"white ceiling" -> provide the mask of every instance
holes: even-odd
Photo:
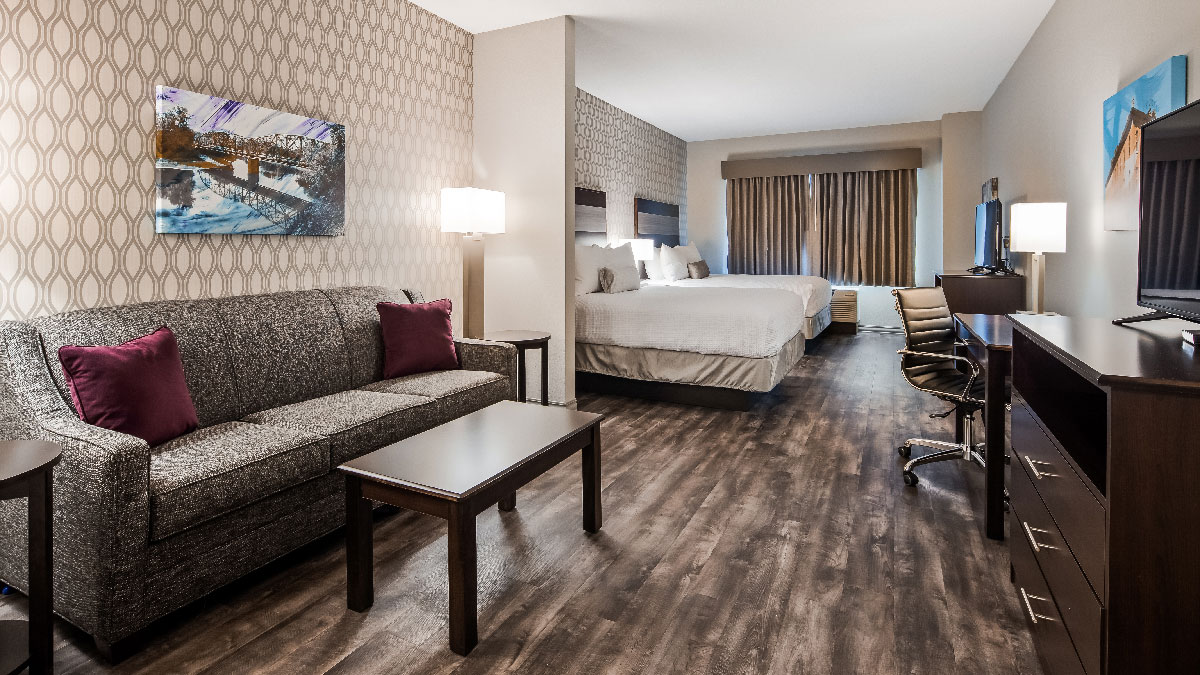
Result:
[[[762,0],[755,2],[716,0],[414,0],[419,5],[475,34],[567,14],[576,17],[576,80],[579,87],[688,141],[864,126],[939,119],[943,113],[982,109],[1050,8],[1054,0]]]

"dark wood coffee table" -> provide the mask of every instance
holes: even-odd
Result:
[[[600,415],[556,407],[530,406],[506,400],[368,454],[338,467],[346,476],[347,605],[351,610],[364,612],[373,604],[373,563],[372,500],[443,518],[448,521],[449,619],[450,650],[465,656],[478,644],[477,611],[476,516],[494,504],[507,511],[515,508],[515,491],[578,451],[582,451],[583,506],[583,529],[594,534],[602,527]]]

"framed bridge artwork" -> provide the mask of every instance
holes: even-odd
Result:
[[[342,125],[217,97],[160,85],[156,89],[156,218],[157,233],[340,235],[344,233],[346,132]]]

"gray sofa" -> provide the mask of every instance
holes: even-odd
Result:
[[[422,300],[416,292],[393,293],[378,287],[354,287],[191,301],[169,301],[77,311],[21,322],[0,322],[0,438],[38,438],[61,443],[65,454],[54,474],[54,610],[90,635],[111,658],[113,645],[174,610],[337,528],[344,520],[343,480],[333,469],[342,462],[504,399],[516,398],[516,352],[509,344],[457,340],[461,369],[382,380],[383,351],[376,302]],[[135,437],[85,424],[75,414],[56,354],[62,344],[116,344],[149,332],[164,324],[175,332],[201,428],[154,448]],[[27,582],[25,501],[0,501],[0,579],[22,590]]]

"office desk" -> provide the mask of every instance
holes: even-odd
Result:
[[[1006,406],[1006,379],[1011,375],[1012,323],[1005,315],[973,314],[954,314],[956,331],[961,339],[967,343],[966,351],[983,369],[986,380],[984,415],[985,421],[985,458],[987,463],[985,485],[985,532],[990,539],[1004,540],[1004,483],[1006,444],[1005,438]],[[959,418],[956,427],[956,440],[962,442],[962,422]]]

